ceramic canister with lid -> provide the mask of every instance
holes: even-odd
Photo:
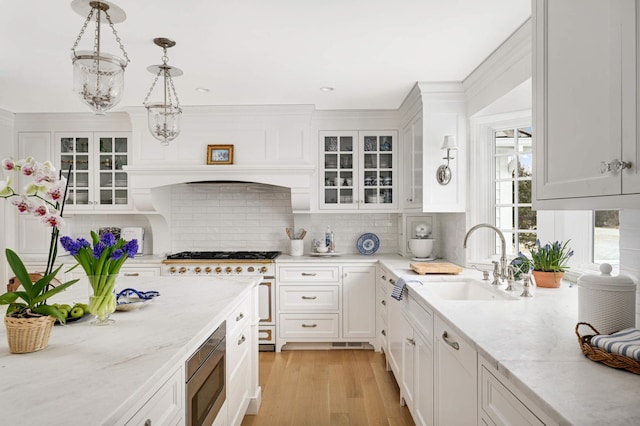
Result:
[[[585,274],[578,278],[578,321],[589,323],[601,334],[609,334],[626,328],[635,327],[636,285],[631,278],[623,275],[611,276],[612,266],[604,262],[600,267],[601,275]]]

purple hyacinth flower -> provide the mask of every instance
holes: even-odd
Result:
[[[109,232],[106,232],[108,233],[104,233],[100,238],[100,241],[106,245],[106,246],[111,247],[113,246],[117,243],[113,234]]]
[[[96,259],[99,259],[104,251],[107,247],[107,245],[101,241],[94,245],[92,256]]]
[[[111,257],[113,260],[117,260],[121,258],[125,253],[125,251],[121,249],[117,249],[112,253]]]
[[[132,239],[123,246],[123,249],[126,253],[127,257],[132,258],[133,258],[138,251],[138,247],[139,248],[137,239]]]
[[[80,246],[82,248],[90,247],[91,245],[91,243],[87,240],[84,238],[81,238],[77,239],[77,242]]]

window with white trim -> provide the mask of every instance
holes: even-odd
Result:
[[[529,255],[529,247],[536,242],[537,228],[537,213],[531,208],[532,192],[532,144],[531,125],[494,129],[493,134],[493,182],[494,190],[493,217],[495,226],[503,232],[507,243],[507,255],[517,256],[519,252]],[[500,251],[500,241],[496,239],[496,254]]]
[[[593,256],[592,261],[597,264],[606,262],[615,265],[619,263],[619,210],[611,210],[601,211],[594,211],[593,227]]]

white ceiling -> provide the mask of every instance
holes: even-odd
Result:
[[[182,105],[314,104],[318,109],[397,109],[416,81],[462,81],[530,16],[530,0],[153,0],[115,0],[126,13],[128,19],[115,26],[132,61],[125,71],[125,97],[117,108],[141,105],[153,80],[146,66],[161,63],[162,50],[151,42],[156,36],[175,39],[177,46],[169,50],[169,64],[181,68],[185,74],[174,81]],[[0,39],[4,40],[0,65],[0,108],[15,113],[40,112],[84,112],[88,110],[72,93],[71,48],[85,19],[71,9],[69,0],[40,0],[18,1],[0,0]],[[111,31],[104,31],[102,52],[120,54]],[[79,49],[92,50],[92,30],[87,30]],[[335,86],[334,92],[320,92],[320,86]],[[195,92],[196,87],[210,88],[210,93]]]

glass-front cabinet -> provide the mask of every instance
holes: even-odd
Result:
[[[130,208],[129,185],[127,174],[122,168],[128,164],[130,145],[130,134],[117,133],[80,133],[56,134],[57,149],[60,155],[59,165],[65,176],[70,170],[68,190],[65,209],[69,211],[125,209]]]
[[[337,132],[321,131],[320,136],[321,161],[320,194],[320,209],[397,209],[396,173],[397,167],[397,131],[343,131]]]

